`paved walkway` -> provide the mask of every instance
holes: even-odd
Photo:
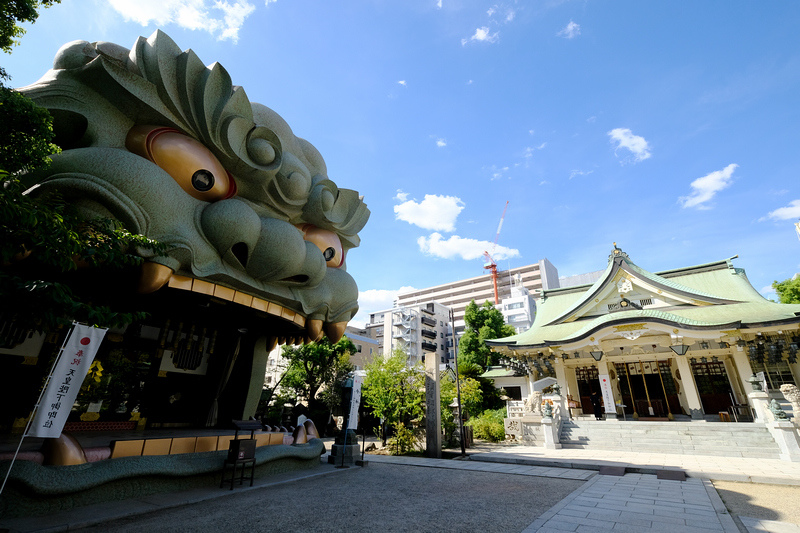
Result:
[[[468,451],[472,460],[534,465],[546,465],[597,470],[602,466],[625,467],[627,472],[653,474],[660,470],[681,470],[689,477],[710,480],[734,481],[755,483],[780,484],[800,486],[800,462],[792,462],[774,459],[761,459],[700,455],[689,455],[625,452],[584,449],[564,449],[550,450],[535,446],[479,444]]]
[[[582,486],[543,514],[525,529],[523,533],[584,532],[592,531],[639,532],[736,533],[741,532],[800,533],[800,526],[741,517],[738,525],[725,507],[709,479],[800,485],[800,464],[781,461],[756,460],[622,453],[581,450],[545,450],[541,448],[514,446],[479,445],[468,450],[469,458],[462,460],[366,455],[367,461],[425,468],[440,468],[587,481]],[[219,490],[216,486],[163,496],[141,498],[124,502],[80,508],[46,517],[0,520],[0,531],[4,528],[11,532],[66,531],[150,512],[229,496],[246,491],[314,476],[331,475],[348,470],[338,469],[324,463],[312,470],[256,480],[254,488],[245,486],[233,491]],[[690,477],[684,481],[658,478],[657,471],[674,474],[676,470],[684,470]],[[616,467],[616,473],[625,475],[602,475],[600,467]]]
[[[692,478],[686,481],[662,480],[651,474],[626,474],[622,477],[602,475],[597,476],[544,514],[522,533],[589,532],[607,531],[624,532],[678,532],[685,533],[740,532],[710,482]]]

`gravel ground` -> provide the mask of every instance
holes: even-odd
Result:
[[[241,493],[233,496],[103,524],[87,529],[108,532],[193,532],[234,530],[239,531],[288,531],[411,532],[435,531],[440,532],[480,531],[485,532],[521,532],[543,513],[584,483],[580,481],[526,476],[372,463],[364,468],[355,468],[321,477]]]
[[[713,484],[729,511],[735,515],[765,520],[771,520],[791,523],[800,525],[800,486],[775,485],[722,481],[714,481]]]

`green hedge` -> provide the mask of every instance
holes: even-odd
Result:
[[[473,437],[492,442],[498,442],[503,441],[505,437],[504,420],[506,416],[506,407],[495,410],[487,410],[475,417],[465,423],[473,428]]]

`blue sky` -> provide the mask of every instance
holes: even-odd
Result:
[[[0,54],[0,62],[12,76],[13,87],[33,83],[48,69],[59,46],[73,40],[110,41],[127,47],[160,27],[182,48],[192,48],[205,63],[220,62],[250,97],[282,114],[297,135],[311,141],[326,159],[329,175],[340,187],[359,190],[372,212],[359,248],[351,251],[346,264],[363,294],[357,324],[362,324],[366,313],[390,307],[393,295],[402,287],[420,288],[483,274],[483,250],[492,249],[503,208],[509,203],[494,254],[500,268],[523,266],[547,257],[563,276],[603,269],[614,241],[640,266],[654,272],[739,256],[734,262],[766,297],[775,297],[768,285],[800,271],[800,244],[793,225],[800,217],[800,63],[799,2],[679,2],[375,0],[335,2],[319,0],[136,0],[66,0],[42,12],[11,55]]]

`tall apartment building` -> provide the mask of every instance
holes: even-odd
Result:
[[[530,328],[535,318],[536,312],[536,304],[533,296],[527,288],[525,288],[520,274],[516,274],[512,279],[512,283],[509,297],[502,299],[499,308],[504,317],[505,323],[514,327],[518,334]]]
[[[428,357],[436,357],[440,363],[446,363],[454,357],[449,308],[437,302],[427,302],[419,304],[404,306],[396,306],[391,309],[370,314],[370,322],[366,328],[370,337],[375,339],[381,346],[380,352],[386,357],[398,348],[407,355],[409,366],[423,361]]]
[[[464,314],[466,306],[473,300],[480,306],[485,300],[494,303],[494,291],[491,273],[481,276],[448,283],[399,295],[395,307],[411,307],[429,302],[436,302],[453,310],[456,334],[462,333],[465,327]],[[543,290],[559,288],[559,278],[557,268],[545,258],[534,264],[505,270],[498,270],[498,294],[501,301],[518,296],[517,292],[512,295],[512,289],[516,286],[525,288],[535,300]]]

